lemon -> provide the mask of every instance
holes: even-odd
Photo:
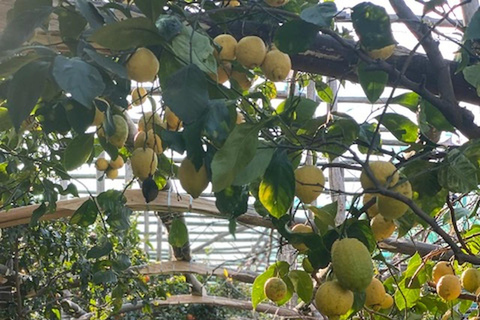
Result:
[[[379,213],[386,219],[390,220],[399,218],[405,214],[408,209],[408,205],[403,202],[387,196],[383,195],[377,195],[377,205]],[[391,190],[395,192],[401,194],[410,199],[412,198],[412,191],[411,184],[407,181],[398,185]]]
[[[245,122],[245,119],[243,114],[239,112],[237,112],[236,124],[240,124]]]
[[[267,51],[265,44],[262,39],[256,36],[246,36],[240,40],[237,44],[236,49],[236,57],[237,61],[245,67],[251,69],[260,66],[263,62],[265,58]]]
[[[159,70],[159,62],[155,55],[148,49],[143,47],[137,49],[131,56],[127,62],[126,67],[128,76],[132,80],[139,82],[152,82],[155,78]]]
[[[108,142],[114,146],[118,148],[119,148],[123,147],[128,137],[128,125],[126,121],[122,116],[118,115],[113,115],[112,119],[115,127],[115,132],[111,135],[107,137]]]
[[[382,48],[373,50],[367,51],[368,56],[373,59],[377,59],[384,60],[388,59],[393,54],[396,47],[396,44],[392,44]]]
[[[95,165],[96,169],[100,171],[104,171],[108,169],[109,165],[108,161],[104,158],[100,158],[96,160]]]
[[[472,293],[476,291],[480,286],[480,272],[478,269],[472,268],[466,268],[468,269],[464,270],[461,276],[461,283],[464,289]]]
[[[377,214],[371,221],[371,229],[376,241],[380,241],[385,239],[391,236],[395,230],[396,226],[392,220],[386,220],[381,214]]]
[[[291,228],[294,233],[313,233],[313,230],[311,226],[303,224],[297,224]],[[308,250],[308,248],[304,243],[300,243],[298,244],[293,244],[291,245],[295,248],[300,252],[304,252]]]
[[[321,169],[313,165],[306,165],[295,170],[295,178],[296,182],[295,187],[295,194],[303,203],[309,204],[315,200],[320,195],[324,188],[325,181],[325,177]]]
[[[267,53],[263,62],[261,66],[262,71],[267,79],[272,80],[270,81],[277,82],[284,81],[287,77],[291,69],[291,61],[289,55],[286,54],[278,50],[272,50]]]
[[[375,278],[373,278],[371,282],[367,287],[365,290],[366,295],[365,304],[367,307],[375,310],[379,310],[383,301],[385,298],[386,292],[384,287],[381,281]]]
[[[149,176],[154,174],[157,168],[158,162],[157,157],[154,151],[150,148],[139,148],[134,150],[130,159],[131,161],[131,165],[134,176],[138,177],[142,181],[148,178]]]
[[[394,300],[392,296],[386,292],[385,297],[380,306],[381,309],[388,309],[392,307],[394,302]]]
[[[461,283],[459,278],[454,275],[448,274],[441,277],[438,282],[436,286],[437,294],[446,301],[450,301],[456,299],[460,295],[461,291]]]
[[[115,160],[111,160],[109,164],[112,169],[119,169],[124,166],[124,162],[123,158],[119,155]]]
[[[369,164],[370,169],[375,177],[378,181],[381,186],[387,186],[387,181],[389,182],[388,186],[392,186],[396,184],[400,178],[395,166],[392,163],[384,161],[371,161]],[[363,169],[360,177],[360,181],[363,189],[371,189],[375,188],[374,182],[369,178]]]
[[[92,124],[92,126],[98,126],[102,124],[104,120],[105,117],[104,112],[100,111],[96,106],[95,108],[95,113],[94,118]]]
[[[214,38],[213,40],[217,45],[221,47],[220,53],[216,50],[214,51],[214,55],[217,59],[221,61],[225,60],[227,61],[231,61],[235,59],[235,53],[236,49],[237,41],[234,37],[228,34],[223,34]]]
[[[348,312],[352,308],[354,300],[354,295],[352,291],[345,289],[336,281],[327,281],[320,286],[317,291],[315,295],[315,304],[317,309],[324,315],[330,318],[333,317],[340,316]]]
[[[147,131],[153,129],[154,125],[162,126],[163,125],[162,121],[160,117],[157,113],[155,113],[148,111],[150,112],[145,112],[139,120],[138,125],[138,130],[141,131]]]
[[[237,71],[233,70],[231,74],[230,78],[234,80],[243,91],[248,91],[252,85],[253,84],[253,80],[252,80],[244,73]]]
[[[155,153],[160,154],[163,152],[163,148],[161,139],[159,135],[158,134],[154,134],[153,130],[149,130],[147,133],[143,131],[139,131],[136,135],[134,139],[134,149],[146,147],[153,149]]]
[[[196,168],[193,163],[190,159],[186,158],[182,161],[178,171],[178,178],[183,189],[194,198],[198,198],[203,191],[207,188],[209,182],[206,169],[204,163],[197,172]]]
[[[181,121],[176,115],[169,107],[166,107],[164,117],[167,124],[167,128],[168,130],[177,131],[182,128],[182,123]]]
[[[331,256],[333,271],[340,284],[343,288],[355,291],[361,291],[365,290],[372,280],[373,276],[373,265],[370,254],[366,246],[358,240],[354,238],[347,238],[335,241],[332,247]]]
[[[217,66],[217,73],[209,73],[210,78],[220,84],[222,84],[226,82],[229,78],[231,74],[232,70],[231,63],[225,62]]]
[[[433,282],[438,283],[439,280],[442,276],[447,275],[454,275],[454,271],[453,267],[449,262],[445,261],[440,261],[433,267],[432,274],[432,278]]]
[[[376,201],[375,200],[374,204],[367,209],[367,213],[370,218],[372,218],[376,216],[379,213],[377,203],[376,205]],[[363,205],[364,205],[370,201],[370,199],[371,199],[377,196],[379,194],[371,193],[367,193],[363,195]]]
[[[223,3],[224,6],[231,7],[235,7],[240,6],[240,2],[237,0],[224,0]]]
[[[288,3],[290,1],[288,0],[265,0],[265,1],[269,6],[274,7],[279,7],[284,5]]]
[[[106,174],[107,178],[112,179],[112,180],[118,177],[118,170],[116,169],[110,168],[106,170]]]
[[[286,297],[287,293],[287,286],[285,282],[280,278],[276,277],[273,277],[268,279],[265,283],[264,288],[264,292],[267,298],[268,298],[272,301],[276,302],[280,301]]]
[[[148,93],[146,89],[142,87],[137,87],[131,91],[132,100],[132,104],[135,106],[137,106],[141,105],[145,103],[147,99]]]

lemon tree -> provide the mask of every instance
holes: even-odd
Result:
[[[480,131],[478,115],[469,106],[479,107],[479,66],[480,14],[466,5],[433,0],[417,5],[420,11],[414,13],[406,0],[390,0],[388,6],[359,1],[352,3],[304,0],[182,1],[133,0],[124,2],[21,0],[10,2],[0,38],[0,192],[1,214],[0,286],[9,287],[6,299],[0,293],[0,317],[60,319],[64,315],[104,319],[131,314],[132,318],[156,314],[156,309],[171,293],[203,295],[202,283],[191,273],[178,281],[159,277],[156,283],[134,273],[149,260],[142,252],[135,219],[125,194],[130,187],[140,187],[146,204],[161,199],[160,192],[185,191],[193,209],[205,192],[213,196],[215,208],[198,209],[229,220],[229,232],[235,234],[239,221],[272,229],[272,239],[278,239],[278,260],[264,263],[251,277],[237,277],[248,283],[249,300],[243,295],[239,306],[287,317],[315,317],[318,311],[329,318],[436,318],[464,314],[479,315],[471,307],[479,295],[480,227],[477,216],[479,205]],[[127,165],[134,175],[122,190],[108,190],[79,203],[68,221],[46,221],[66,214],[56,206],[60,196],[79,197],[77,186],[83,183],[73,172],[90,165],[98,170],[100,179],[116,179]],[[181,214],[164,222],[176,261],[191,261],[189,230]],[[363,94],[359,111],[340,112],[336,107],[343,89],[331,84],[333,79],[359,84]],[[417,43],[427,55],[401,47],[403,41],[392,32],[390,9],[399,17],[397,22],[409,28],[408,44]],[[470,14],[464,24],[455,24],[457,35],[447,35],[439,24],[456,21],[460,5]],[[37,204],[30,216],[7,223],[9,210]],[[437,34],[456,50],[456,61],[447,60],[437,45]],[[346,182],[355,181],[355,187],[338,186],[338,170],[343,170]],[[302,307],[292,311],[293,296],[301,301]],[[280,81],[288,84],[287,95],[280,93]],[[215,304],[231,306],[236,304],[217,298]],[[230,284],[234,276],[225,271],[223,276]],[[134,112],[140,116],[137,123],[129,116]],[[219,276],[211,270],[204,274]]]

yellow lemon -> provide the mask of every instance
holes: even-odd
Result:
[[[380,306],[381,309],[388,309],[392,307],[394,302],[394,300],[392,296],[391,295],[387,293],[385,296],[385,297]]]
[[[446,301],[450,301],[456,299],[460,295],[461,291],[461,284],[460,280],[457,276],[448,274],[441,277],[438,282],[436,286],[437,294]]]
[[[100,171],[104,171],[108,169],[109,165],[108,161],[104,158],[100,158],[96,160],[95,165],[96,169]]]
[[[234,37],[228,34],[223,34],[214,38],[213,40],[217,45],[221,47],[221,49],[219,53],[216,49],[214,52],[215,57],[219,60],[221,61],[225,60],[227,61],[231,61],[235,59],[235,53],[236,49],[237,41]]]
[[[321,169],[313,165],[306,165],[295,170],[295,178],[296,182],[295,187],[295,194],[303,203],[309,204],[315,200],[320,195],[324,188],[325,182],[325,177]]]
[[[132,169],[134,176],[138,177],[142,181],[148,178],[149,176],[154,174],[157,168],[158,162],[157,156],[152,148],[139,148],[134,150],[130,159],[131,163]]]
[[[391,220],[386,220],[381,214],[377,214],[371,221],[371,228],[375,238],[377,242],[378,241],[384,240],[392,235],[396,228],[396,227],[395,223]]]
[[[480,286],[480,272],[478,269],[474,268],[466,268],[468,269],[464,270],[461,276],[461,283],[464,289],[472,293],[476,291]]]
[[[272,301],[277,302],[283,299],[284,299],[287,294],[287,286],[285,282],[280,278],[276,277],[273,277],[268,279],[265,283],[264,288],[264,292],[267,297],[268,298]]]
[[[386,219],[390,220],[399,218],[405,214],[408,209],[408,205],[403,202],[387,196],[383,195],[377,195],[377,205],[379,213]],[[410,199],[412,198],[412,191],[411,184],[407,181],[406,181],[398,185],[393,188],[392,191],[401,194]]]
[[[256,36],[246,36],[240,40],[237,44],[236,49],[236,55],[237,61],[245,67],[251,69],[260,66],[263,62],[265,58],[267,52],[265,44],[262,39]]]
[[[115,160],[111,160],[109,164],[112,169],[119,169],[124,166],[124,161],[123,159],[119,154]]]
[[[137,49],[131,56],[127,62],[126,67],[129,78],[138,82],[152,82],[155,78],[159,70],[159,62],[155,55],[148,49],[143,47]]]
[[[231,74],[230,79],[233,79],[243,91],[248,91],[252,85],[253,84],[253,80],[252,80],[244,73],[234,70],[233,70]]]
[[[157,113],[149,112],[145,112],[139,120],[138,125],[138,130],[141,131],[147,131],[153,129],[154,125],[162,126],[163,125],[162,121],[160,117]]]
[[[387,186],[387,181],[389,182],[388,186],[392,186],[396,184],[400,178],[395,166],[392,163],[384,161],[371,161],[369,164],[370,170],[372,171],[373,175],[378,181],[381,186]],[[360,177],[360,181],[363,189],[370,189],[375,188],[373,181],[369,178],[363,169]]]
[[[449,263],[451,262],[444,261],[440,261],[433,267],[432,274],[432,278],[433,282],[438,283],[439,280],[442,276],[447,275],[454,275],[454,271],[453,266]]]
[[[279,7],[284,5],[288,3],[290,1],[288,0],[265,0],[265,1],[269,6],[274,7]]]
[[[118,170],[116,169],[110,168],[106,170],[106,174],[107,178],[112,179],[112,180],[118,177]]]
[[[327,281],[320,286],[315,295],[315,304],[317,309],[324,315],[330,318],[340,316],[348,312],[352,308],[354,300],[354,295],[352,291],[345,289],[336,281]]]
[[[384,287],[381,281],[375,278],[373,278],[371,282],[367,287],[365,291],[366,295],[365,305],[370,308],[375,310],[379,310],[383,301],[385,298],[386,292]]]
[[[138,88],[134,88],[131,92],[132,99],[132,103],[134,106],[138,106],[143,104],[145,103],[147,99],[148,93],[146,89],[142,87],[136,87]]]
[[[198,171],[196,169],[193,163],[190,159],[186,158],[182,161],[178,171],[178,178],[183,189],[194,198],[198,198],[201,194],[207,187],[209,182],[205,165],[203,164]]]
[[[167,129],[173,131],[177,131],[182,128],[182,123],[181,121],[176,115],[169,107],[166,107],[165,111],[165,115],[164,115],[166,123],[167,123]]]
[[[303,224],[297,224],[291,228],[294,233],[313,233],[313,230],[311,226]],[[295,248],[300,252],[304,252],[308,250],[308,248],[304,243],[300,243],[298,244],[293,244],[291,245]]]
[[[272,50],[267,53],[263,62],[261,68],[266,78],[274,82],[284,81],[287,77],[291,69],[291,61],[289,55],[286,54],[278,50]]]
[[[379,213],[377,203],[376,205],[376,200],[373,205],[372,205],[367,209],[367,213],[370,218],[372,218],[376,216]],[[377,196],[377,194],[373,193],[367,193],[363,195],[363,205],[367,204],[371,199]]]

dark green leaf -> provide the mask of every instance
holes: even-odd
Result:
[[[376,102],[380,97],[383,92],[388,80],[388,75],[386,72],[378,70],[369,70],[369,65],[362,61],[358,63],[357,69],[358,79],[369,101],[372,103]]]
[[[65,168],[68,171],[73,170],[78,168],[86,162],[89,158],[93,150],[94,140],[94,134],[83,134],[75,137],[69,144],[65,150],[63,160]]]
[[[313,284],[312,280],[310,276],[307,272],[300,270],[291,270],[288,275],[294,287],[295,291],[298,295],[305,303],[309,303],[311,301],[313,294]]]
[[[87,0],[76,0],[75,3],[76,6],[79,11],[87,21],[90,27],[95,30],[96,29],[100,28],[105,22],[104,18],[102,16],[99,12],[98,10],[93,3]]]
[[[191,64],[184,67],[169,77],[163,87],[163,98],[165,102],[169,107],[184,123],[189,124],[200,118],[207,111],[209,100],[207,88],[207,81],[204,73],[195,65]]]
[[[321,100],[327,103],[333,103],[334,99],[334,95],[332,90],[329,85],[322,81],[315,81],[315,86],[317,93],[317,94]]]
[[[138,47],[163,44],[164,40],[160,34],[152,21],[144,17],[138,17],[124,20],[104,26],[96,31],[90,38],[90,40],[112,50],[126,50]]]
[[[186,225],[179,219],[174,219],[172,222],[169,232],[168,240],[170,245],[172,245],[172,247],[181,247],[187,243],[188,241],[188,231]]]
[[[334,159],[344,153],[351,144],[358,138],[359,132],[359,126],[356,121],[349,117],[339,117],[329,126],[325,135],[325,139],[327,143],[321,148],[322,152],[326,153],[330,159]]]
[[[186,148],[185,143],[182,132],[171,131],[167,130],[161,130],[160,133],[161,140],[164,147],[167,147],[178,153],[182,154],[185,152]]]
[[[300,15],[300,18],[305,21],[316,25],[323,28],[330,28],[332,24],[332,21],[337,12],[336,6],[334,2],[323,2],[325,3],[320,3],[316,5],[303,10]]]
[[[166,4],[167,0],[135,0],[135,5],[144,13],[146,17],[153,21],[156,21],[160,14],[164,11],[163,8]]]
[[[452,149],[447,155],[442,163],[442,167],[438,174],[438,178],[440,185],[450,191],[462,193],[477,189],[478,185],[477,168],[465,155],[463,152],[457,149]]]
[[[116,209],[111,211],[106,221],[114,230],[126,230],[130,228],[130,221],[132,213],[131,209],[123,205]]]
[[[399,114],[393,113],[386,113],[382,116],[378,116],[375,118],[379,121],[381,117],[381,124],[388,130],[399,140],[406,143],[413,143],[417,140],[418,134],[418,126],[406,117]]]
[[[244,124],[237,125],[230,134],[222,148],[216,152],[216,153],[211,164],[212,172],[212,183],[214,192],[219,192],[232,184],[238,173],[242,171],[247,165],[254,158],[258,144],[258,133],[261,127],[263,127],[263,123],[255,124],[242,123]]]
[[[420,103],[420,97],[417,93],[413,92],[409,92],[397,96],[391,99],[390,104],[398,104],[407,108],[411,111],[413,112],[417,112],[419,103]]]
[[[32,227],[36,226],[40,218],[46,213],[47,213],[47,207],[45,203],[46,202],[42,202],[40,206],[33,211],[30,222],[29,221],[29,226]]]
[[[278,49],[285,53],[290,55],[300,53],[305,51],[309,49],[313,42],[319,31],[319,27],[313,24],[306,22],[302,20],[292,20],[285,23],[278,29],[276,33],[274,42]]]
[[[61,7],[57,7],[55,11],[58,16],[60,32],[62,38],[67,39],[77,39],[86,27],[87,23],[86,19],[80,14],[76,11],[71,10]]]
[[[113,246],[111,242],[107,241],[103,243],[103,244],[92,247],[87,253],[87,259],[97,259],[107,255],[113,250]]]
[[[113,266],[115,270],[119,271],[123,271],[130,267],[131,265],[131,261],[128,255],[122,253],[118,255],[117,259],[113,261]]]
[[[12,20],[8,22],[8,23],[0,37],[0,51],[9,50],[14,49],[18,47],[31,37],[35,29],[43,24],[45,20],[49,17],[53,10],[52,6],[42,6],[27,10],[26,10],[14,16]]]
[[[104,137],[98,137],[99,142],[103,149],[104,150],[105,150],[110,157],[112,159],[116,159],[119,153],[118,152],[118,148],[114,146],[108,142],[106,140]]]
[[[259,198],[264,207],[268,210],[271,215],[278,219],[285,215],[293,202],[295,190],[295,179],[292,165],[285,152],[281,152],[277,151],[274,155],[264,175],[259,188]]]
[[[477,95],[480,95],[480,64],[476,64],[464,68],[462,72],[464,77],[466,81],[476,88],[477,92]]]
[[[92,282],[96,284],[101,284],[116,283],[117,281],[117,275],[111,270],[107,270],[105,271],[99,271],[94,274],[92,278]]]
[[[477,10],[472,17],[468,26],[465,32],[465,40],[473,40],[480,39],[480,11],[478,8]]]
[[[235,125],[237,114],[234,106],[228,106],[224,100],[209,100],[209,107],[208,112],[206,115],[205,124],[204,128],[205,136],[211,140],[212,144],[218,147],[222,147],[227,138],[230,132]]]
[[[41,56],[40,54],[34,51],[29,51],[29,52],[19,55],[12,56],[7,58],[2,58],[0,64],[0,78],[6,78],[18,71],[19,69],[33,61],[38,60]]]
[[[90,58],[92,58],[97,65],[114,74],[122,78],[127,79],[128,79],[126,68],[122,65],[113,61],[112,59],[104,56],[91,49],[88,48],[84,49],[84,50]]]
[[[264,143],[260,143],[259,147],[257,148],[256,153],[254,157],[243,170],[240,171],[235,178],[232,184],[238,186],[248,184],[253,181],[262,176],[267,168],[276,149]]]
[[[248,199],[249,195],[247,186],[231,186],[226,188],[219,192],[215,193],[216,200],[215,202],[216,206],[220,212],[234,217],[238,217],[246,212],[248,208]]]
[[[74,224],[78,225],[82,227],[87,227],[93,224],[97,218],[98,210],[95,204],[92,199],[88,199],[75,211],[70,219],[70,224]]]
[[[69,59],[60,55],[55,58],[52,73],[59,87],[71,94],[73,98],[85,106],[91,109],[94,98],[101,95],[105,88],[105,84],[98,70],[94,67],[78,58]]]
[[[360,220],[352,219],[346,221],[347,227],[346,231],[349,237],[356,238],[364,244],[368,248],[371,253],[376,249],[376,241],[371,229],[370,224],[368,220]]]
[[[86,130],[92,123],[94,119],[95,114],[95,110],[92,108],[88,108],[73,99],[70,99],[63,104],[65,109],[67,116],[69,122],[72,128],[79,134],[83,134]]]
[[[353,292],[354,294],[354,302],[352,308],[346,313],[345,317],[349,317],[348,318],[364,308],[366,299],[366,293],[364,292]]]
[[[7,95],[7,104],[10,117],[16,130],[20,127],[22,123],[30,114],[45,88],[48,72],[49,63],[41,61],[34,61],[24,66],[15,73],[9,87]]]
[[[375,151],[376,149],[381,147],[382,143],[381,144],[380,134],[375,134],[377,126],[377,124],[373,123],[364,123],[360,125],[358,141],[359,141],[359,151],[365,154],[369,151],[369,146],[372,145],[371,150]]]

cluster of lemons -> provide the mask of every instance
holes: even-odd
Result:
[[[347,238],[336,241],[333,245],[331,253],[332,267],[335,279],[326,281],[320,285],[315,295],[315,305],[322,314],[331,318],[338,317],[346,313],[352,308],[354,301],[354,292],[365,292],[365,306],[373,310],[388,309],[392,307],[394,300],[392,296],[386,292],[385,288],[382,282],[374,277],[373,266],[370,253],[364,244],[358,240],[353,238]],[[287,293],[287,287],[284,281],[279,277],[272,277],[264,284],[264,294],[271,300],[275,302],[283,300]],[[303,268],[308,269],[305,264]]]
[[[97,170],[105,172],[105,175],[110,179],[114,179],[118,177],[118,169],[122,168],[124,165],[124,159],[119,154],[115,160],[111,160],[109,161],[102,157],[103,158],[98,158],[95,163],[95,166]]]
[[[248,36],[241,38],[238,42],[231,34],[223,34],[214,38],[214,43],[221,49],[214,52],[218,63],[217,74],[211,74],[210,77],[219,83],[223,83],[230,79],[235,81],[241,89],[245,91],[250,88],[253,82],[247,75],[247,74],[232,68],[232,62],[236,60],[241,65],[247,69],[252,69],[260,67],[266,78],[272,81],[276,82],[285,80],[291,69],[291,62],[290,57],[273,46],[268,50],[264,42],[260,37],[254,36]]]
[[[460,278],[455,275],[455,271],[451,263],[446,261],[439,261],[434,267],[432,271],[432,280],[436,287],[437,294],[446,301],[451,301],[457,299],[460,295],[463,287],[465,290],[476,295],[480,295],[480,270],[473,268],[468,268],[463,271]]]

